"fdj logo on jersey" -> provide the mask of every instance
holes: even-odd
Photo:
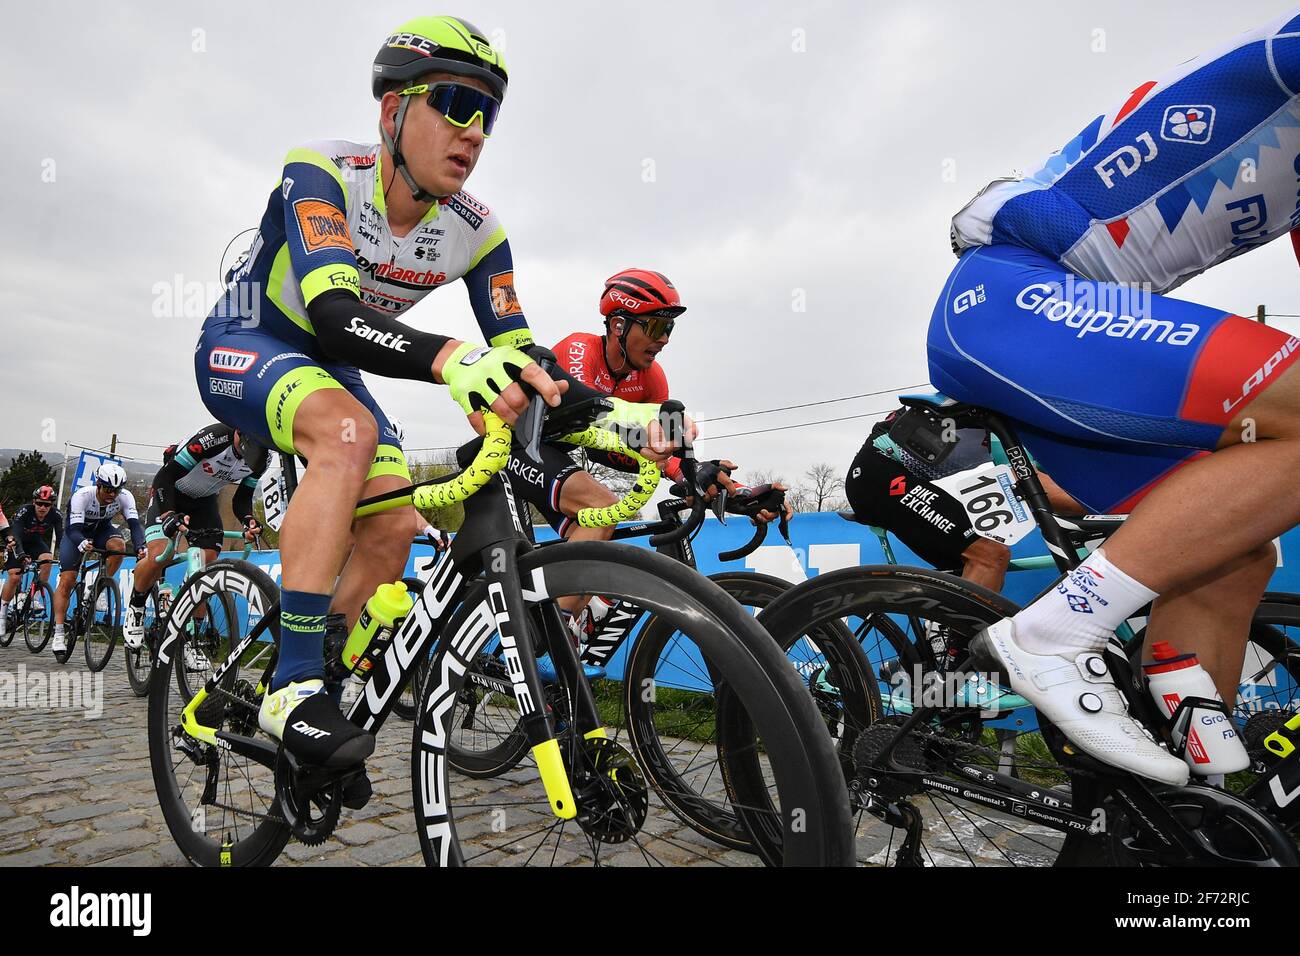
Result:
[[[1205,105],[1194,106],[1171,106],[1165,111],[1160,134],[1162,139],[1172,142],[1180,142],[1201,145],[1208,143],[1212,134],[1215,112],[1214,107]]]
[[[1119,148],[1093,167],[1107,189],[1113,188],[1116,172],[1123,178],[1129,177],[1139,169],[1142,163],[1155,159],[1158,154],[1158,148],[1149,131],[1145,131],[1136,138],[1136,145],[1126,145]]]

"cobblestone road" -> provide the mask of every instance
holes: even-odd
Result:
[[[102,697],[95,692],[78,647],[70,664],[60,669],[47,652],[31,656],[20,637],[0,654],[0,866],[67,865],[186,865],[166,828],[154,792],[147,744],[146,701],[135,697],[129,688],[120,647],[102,675]],[[318,848],[290,842],[278,865],[422,865],[414,827],[409,766],[411,724],[394,718],[381,730],[376,753],[367,764],[376,794],[363,810],[347,812],[334,836]],[[520,771],[506,779],[466,783],[484,796],[480,815],[465,820],[463,838],[482,844],[510,843],[490,828],[494,805],[508,808],[511,832],[525,834],[547,820],[526,807],[538,797],[529,775]],[[645,848],[658,862],[670,865],[706,864],[757,865],[755,857],[723,850],[661,811],[647,821]],[[87,683],[78,698],[50,708],[53,673]],[[628,843],[601,859],[613,865],[643,863],[646,857]],[[532,845],[524,841],[501,857],[506,865],[525,863]],[[562,848],[554,862],[574,862],[578,857]]]

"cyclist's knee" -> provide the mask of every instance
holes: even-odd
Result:
[[[964,563],[968,568],[973,567],[996,574],[1005,574],[1010,564],[1011,550],[1005,545],[987,538],[979,537],[962,553]]]

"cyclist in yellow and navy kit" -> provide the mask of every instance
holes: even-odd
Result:
[[[380,105],[380,144],[332,140],[312,141],[290,149],[247,258],[205,324],[193,358],[202,400],[216,418],[253,438],[310,462],[285,513],[280,535],[282,557],[281,654],[260,714],[260,726],[305,763],[338,768],[357,765],[373,751],[374,738],[345,720],[324,692],[322,652],[327,613],[334,612],[351,623],[379,584],[400,579],[409,549],[414,509],[397,509],[352,522],[356,500],[409,484],[409,470],[392,423],[364,385],[360,371],[445,385],[479,431],[484,408],[512,423],[528,404],[524,381],[554,407],[565,390],[522,351],[533,342],[515,289],[511,256],[503,227],[489,206],[462,190],[497,119],[508,83],[504,60],[475,26],[454,17],[421,17],[400,26],[385,40],[373,64],[371,91]],[[430,291],[460,279],[464,282],[488,348],[416,329],[396,319]]]

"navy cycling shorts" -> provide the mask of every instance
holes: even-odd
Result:
[[[59,553],[60,573],[74,572],[79,569],[84,555],[78,546],[73,544],[71,536],[66,533],[60,538]],[[120,529],[109,521],[104,521],[93,533],[87,537],[96,549],[107,549],[109,540],[113,538],[123,539],[123,535]]]
[[[1214,449],[1225,427],[1288,368],[1300,352],[1300,339],[1241,316],[1119,284],[1080,279],[1038,252],[996,244],[967,251],[949,277],[933,313],[927,342],[931,382],[953,399],[995,409],[1010,419],[1044,471],[1091,511],[1125,513],[1175,468]]]
[[[298,452],[293,446],[293,418],[301,402],[316,391],[333,388],[344,389],[372,414],[380,434],[375,458],[367,479],[390,473],[410,481],[409,470],[395,429],[365,385],[358,369],[313,357],[238,317],[229,319],[209,318],[203,329],[194,356],[196,378],[203,403],[216,419],[287,453]]]

